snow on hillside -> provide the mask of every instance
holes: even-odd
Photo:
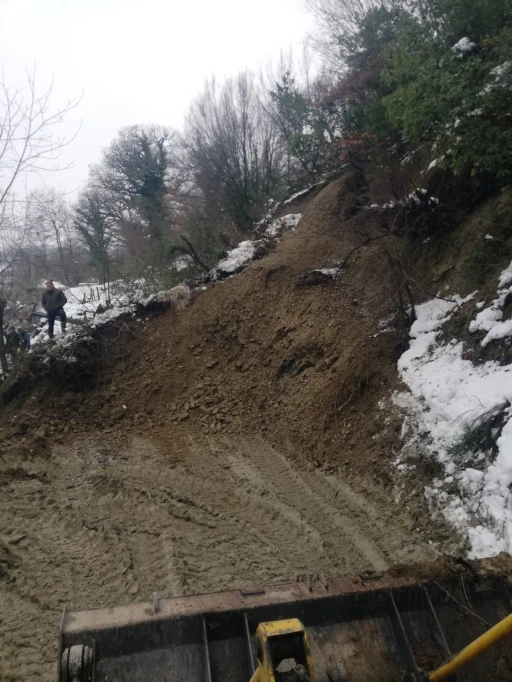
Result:
[[[223,258],[212,271],[216,274],[222,273],[225,274],[232,274],[238,271],[254,258],[257,242],[248,240],[242,242],[235,248],[229,251],[224,259]]]
[[[56,288],[62,288],[67,298],[65,309],[69,321],[66,335],[60,335],[60,321],[56,320],[56,345],[61,347],[69,344],[72,339],[83,330],[82,322],[90,326],[102,324],[126,313],[134,313],[137,303],[144,305],[149,301],[147,284],[143,281],[133,282],[130,287],[124,281],[113,281],[109,287],[95,283],[82,283],[75,287],[67,287],[55,281]],[[289,214],[271,221],[266,230],[266,238],[258,240],[246,240],[230,251],[210,272],[211,280],[215,281],[238,273],[258,256],[258,249],[266,244],[265,239],[271,238],[278,239],[286,232],[295,230],[302,214]],[[36,345],[49,340],[46,324],[32,339],[32,344]],[[186,257],[174,262],[179,264],[178,270],[188,266],[190,260]],[[160,292],[157,296],[163,295],[167,292]]]
[[[210,271],[211,278],[214,280],[220,279],[237,273],[245,267],[258,256],[258,247],[265,245],[265,239],[259,240],[245,240],[238,244],[238,246],[228,252],[225,257]],[[280,218],[272,220],[265,230],[265,235],[269,237],[279,238],[286,232],[295,231],[302,215],[298,213],[296,214],[288,214]]]
[[[123,314],[134,311],[137,301],[145,295],[144,287],[141,282],[133,284],[129,289],[123,281],[116,281],[111,283],[109,287],[95,283],[81,283],[76,287],[67,287],[55,282],[55,286],[62,289],[67,298],[65,310],[68,319],[67,332],[64,336],[60,334],[60,320],[56,319],[55,328],[56,333],[55,338],[58,345],[67,345],[83,328],[83,322],[92,325],[102,324]],[[38,333],[32,335],[31,345],[37,345],[49,340],[46,323]]]
[[[62,289],[67,299],[65,310],[68,317],[78,320],[91,320],[95,315],[99,307],[106,308],[109,300],[114,307],[126,307],[135,299],[144,295],[144,288],[141,283],[136,283],[128,287],[125,282],[118,280],[110,283],[109,288],[96,282],[79,283],[76,287],[68,287],[58,282],[54,282],[54,287]],[[46,283],[42,282],[41,288],[44,289]]]
[[[64,288],[64,292],[67,298],[66,310],[66,314],[70,317],[85,319],[89,319],[93,316],[100,304],[105,307],[108,295],[106,288],[96,283],[83,283],[76,287]]]
[[[280,236],[284,233],[290,231],[295,231],[301,218],[301,213],[295,214],[288,214],[280,218],[275,219],[269,224],[265,232],[267,235],[274,236]]]
[[[112,282],[109,287],[95,283],[82,283],[75,287],[67,287],[57,282],[53,284],[63,290],[67,298],[65,309],[68,320],[66,335],[61,334],[60,320],[56,320],[55,348],[65,348],[80,335],[87,334],[87,329],[105,323],[125,314],[134,314],[138,303],[143,306],[159,296],[163,300],[167,300],[166,296],[169,292],[161,291],[148,297],[148,284],[140,280],[129,285],[121,280]],[[265,245],[271,240],[280,239],[285,232],[295,231],[302,215],[297,213],[274,219],[267,226],[263,238],[258,240],[245,240],[229,251],[209,273],[210,279],[214,282],[238,273],[251,262],[265,252]],[[36,346],[49,340],[46,324],[32,336],[31,344]],[[190,263],[189,257],[185,256],[173,261],[177,270],[185,269]],[[334,272],[325,270],[325,274],[334,276]],[[46,282],[42,282],[40,287],[44,288]]]
[[[443,516],[469,540],[471,558],[493,556],[503,551],[512,552],[512,365],[504,366],[495,361],[489,361],[476,365],[463,357],[464,344],[456,340],[442,341],[438,338],[442,328],[457,308],[472,299],[474,295],[463,299],[455,297],[450,301],[438,298],[416,307],[417,319],[412,326],[410,347],[401,357],[398,363],[399,373],[409,390],[395,393],[392,400],[405,414],[402,431],[403,445],[397,464],[400,471],[414,471],[422,457],[432,457],[442,465],[444,475],[434,479],[425,489],[425,494],[433,508],[442,510]],[[480,341],[483,348],[493,339],[512,338],[512,323],[503,320],[505,300],[512,294],[512,263],[500,276],[498,295],[489,308],[481,309],[470,324],[470,332],[484,331],[487,335]],[[486,423],[491,445],[481,434]],[[471,433],[476,436],[476,442],[471,440]]]

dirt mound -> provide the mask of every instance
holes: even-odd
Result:
[[[360,208],[358,181],[347,179],[333,182],[307,205],[296,233],[285,234],[275,251],[238,274],[201,292],[187,309],[112,327],[94,346],[94,366],[86,387],[56,382],[43,374],[17,380],[18,389],[3,408],[0,426],[0,513],[3,523],[0,540],[0,600],[7,605],[0,630],[0,678],[52,679],[59,611],[64,605],[83,608],[145,599],[155,589],[166,595],[293,579],[299,574],[322,571],[328,575],[381,570],[393,564],[427,561],[434,556],[428,543],[433,531],[427,518],[393,504],[388,486],[396,434],[393,419],[378,407],[379,400],[396,385],[396,359],[402,336],[388,329],[393,307],[388,263],[376,241],[353,252],[378,226]],[[349,266],[339,266],[352,251]]]
[[[153,320],[105,339],[96,387],[76,397],[54,391],[51,402],[70,420],[69,428],[80,431],[92,426],[116,432],[162,430],[164,436],[191,429],[204,435],[219,432],[258,432],[287,452],[300,452],[315,460],[362,470],[391,454],[389,444],[395,437],[390,425],[380,424],[377,401],[396,381],[395,363],[401,339],[393,334],[379,334],[379,322],[393,313],[389,267],[378,245],[369,245],[355,253],[348,268],[333,273],[331,268],[342,261],[362,240],[361,231],[372,232],[371,218],[359,211],[356,180],[344,178],[329,185],[306,208],[296,233],[286,234],[274,253],[248,267],[244,272],[203,292],[188,310]],[[40,386],[30,401],[35,424],[47,414],[47,386]],[[17,404],[6,411],[18,413],[26,409]],[[57,419],[51,422],[56,433],[61,427]]]

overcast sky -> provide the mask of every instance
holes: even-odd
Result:
[[[213,75],[223,78],[246,68],[255,68],[290,47],[296,52],[312,22],[301,0],[0,0],[0,59],[6,83],[14,86],[23,83],[25,69],[31,70],[36,63],[39,88],[44,90],[54,77],[53,101],[57,107],[69,98],[83,95],[81,106],[63,123],[62,132],[71,136],[82,120],[82,126],[77,138],[65,152],[62,163],[74,162],[74,168],[55,174],[46,174],[44,181],[72,192],[85,180],[89,164],[98,160],[102,148],[106,146],[123,125],[151,122],[180,128],[188,103],[199,92],[206,77]]]

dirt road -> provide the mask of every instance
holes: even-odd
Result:
[[[99,438],[77,443],[70,449],[59,446],[50,457],[21,461],[16,454],[4,454],[0,462],[0,604],[0,680],[54,680],[58,621],[63,606],[90,607],[147,599],[155,589],[165,596],[294,579],[298,574],[322,570],[326,575],[385,568],[392,563],[429,560],[433,554],[410,530],[411,520],[399,515],[375,493],[370,502],[350,489],[335,475],[328,476],[311,467],[293,464],[261,439],[236,440],[221,437],[183,440],[169,449],[148,440],[136,439],[125,446],[111,447]]]

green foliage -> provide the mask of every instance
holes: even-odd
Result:
[[[348,163],[360,169],[369,161],[378,164],[387,151],[397,155],[401,148],[401,135],[388,116],[383,99],[391,91],[381,75],[384,49],[395,40],[404,10],[396,3],[373,5],[369,2],[369,9],[366,14],[360,16],[356,30],[352,30],[341,39],[345,49],[350,51],[346,59],[346,67],[329,84],[317,82],[312,89],[314,96],[310,97],[309,129],[319,141],[320,157],[317,163],[325,165],[326,158],[331,169]]]
[[[323,98],[310,98],[307,103],[316,114],[328,109],[330,127],[336,131],[335,140],[328,138],[316,161],[320,166],[325,154],[333,159],[333,148],[338,151],[337,163],[353,162],[360,166],[404,157],[410,152],[420,151],[439,160],[438,165],[463,178],[497,178],[502,186],[512,180],[512,6],[509,0],[376,0],[363,3],[314,3],[330,37],[333,56],[339,48],[344,56],[344,65],[337,77],[332,80]],[[290,95],[283,85],[283,102]],[[361,144],[362,139],[371,139],[373,144]],[[301,101],[301,112],[307,107]]]
[[[476,285],[481,285],[493,274],[502,268],[512,257],[512,216],[510,212],[496,217],[493,221],[488,233],[492,238],[485,238],[480,240],[473,245],[470,253],[464,262],[463,271],[465,276]]]
[[[109,205],[111,214],[120,216],[125,212],[132,214],[131,225],[138,225],[138,232],[142,233],[154,242],[161,242],[172,219],[166,196],[172,183],[172,148],[174,141],[174,134],[167,129],[156,126],[141,126],[135,125],[121,129],[117,137],[104,152],[101,163],[91,169],[89,184],[102,193],[104,203]]]
[[[148,272],[158,269],[164,271],[167,265],[165,245],[174,226],[176,215],[169,196],[174,194],[178,183],[174,154],[175,141],[173,132],[158,126],[141,126],[135,125],[121,129],[117,136],[103,153],[100,163],[91,167],[87,184],[80,194],[75,209],[74,223],[79,237],[88,250],[95,272],[106,282],[115,271],[116,276],[132,275],[137,278],[148,278]]]
[[[512,6],[509,0],[450,0],[428,0],[423,6],[423,20],[433,31],[439,32],[451,45],[466,35],[473,41],[479,43],[499,32],[503,26],[512,20]]]
[[[307,181],[315,181],[319,175],[329,169],[333,135],[333,121],[329,119],[329,108],[314,105],[310,99],[298,86],[288,70],[283,75],[280,81],[276,83],[275,89],[269,93],[273,102],[276,121],[287,145],[289,155],[295,159],[304,173]],[[290,161],[288,158],[288,184],[292,183],[292,171]]]
[[[427,144],[445,167],[460,175],[469,169],[473,176],[491,172],[505,183],[512,179],[512,63],[507,59],[512,52],[512,34],[509,3],[502,0],[490,3],[479,0],[432,0],[427,5],[431,12],[425,21],[412,16],[403,18],[396,39],[384,50],[385,67],[381,76],[391,91],[383,100],[390,122],[401,130],[405,139],[412,144]],[[455,45],[463,37],[473,44],[466,48]]]

